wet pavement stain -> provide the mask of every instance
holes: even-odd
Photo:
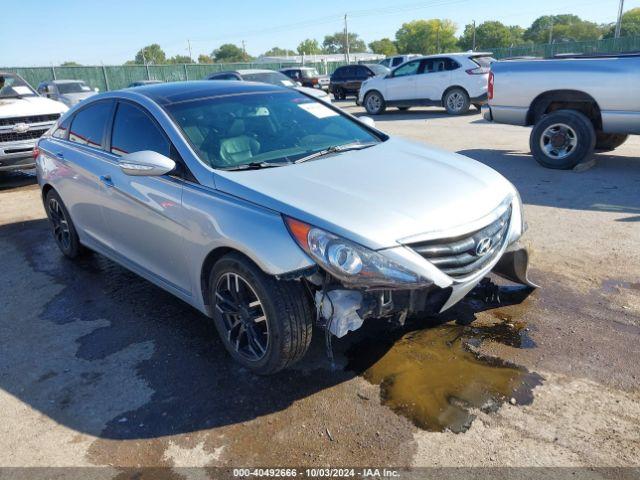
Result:
[[[348,369],[358,372],[371,383],[380,385],[382,403],[409,419],[420,428],[431,431],[443,431],[448,430],[458,433],[466,431],[475,419],[474,408],[488,413],[495,411],[504,403],[529,404],[533,401],[532,389],[543,381],[542,377],[523,368],[496,358],[483,356],[476,351],[481,343],[489,340],[520,348],[529,348],[534,345],[525,333],[525,325],[502,322],[493,325],[472,327],[448,324],[404,334],[390,346],[365,342],[352,347],[347,353],[349,360]]]
[[[603,290],[607,293],[620,293],[621,289],[640,291],[640,282],[632,282],[616,279],[610,279],[602,281],[602,286]]]

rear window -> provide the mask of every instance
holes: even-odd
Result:
[[[106,124],[111,112],[112,102],[102,101],[93,104],[79,111],[75,116],[72,122],[69,134],[69,140],[75,143],[86,145],[96,148],[101,148],[102,140]]]
[[[471,57],[470,59],[481,67],[485,68],[489,68],[494,61],[495,63],[496,59],[495,58],[488,56],[482,56],[480,57]]]
[[[390,69],[382,65],[369,65],[368,67],[373,71],[375,75],[385,75],[389,73]]]

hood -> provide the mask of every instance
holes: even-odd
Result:
[[[0,118],[16,117],[62,113],[69,109],[62,103],[38,96],[26,96],[21,98],[0,98]]]
[[[93,90],[89,92],[80,92],[63,94],[59,96],[60,98],[66,105],[71,106],[75,105],[81,101],[96,94]]]
[[[511,184],[493,169],[466,157],[422,144],[393,138],[376,146],[362,150],[341,153],[301,164],[261,170],[229,172],[217,171],[216,188],[325,229],[374,249],[397,246],[400,239],[464,226],[489,214],[501,204],[513,191]]]

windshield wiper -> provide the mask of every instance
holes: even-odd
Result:
[[[366,144],[356,143],[332,146],[322,150],[318,151],[307,156],[301,158],[293,162],[295,164],[303,163],[324,156],[336,153],[339,153],[354,150],[358,150],[374,146],[377,142],[373,143],[364,143]]]
[[[236,165],[238,166],[226,167],[220,167],[221,170],[229,171],[252,170],[256,170],[261,169],[278,167],[286,165],[287,163],[260,162],[259,162],[249,162],[251,163]]]

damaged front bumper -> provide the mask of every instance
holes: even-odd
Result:
[[[430,316],[440,313],[452,307],[461,300],[485,278],[485,274],[467,283],[454,283],[444,289],[434,284],[422,289],[406,290],[384,290],[372,291],[348,289],[341,285],[327,286],[321,290],[316,291],[315,300],[319,319],[328,328],[331,333],[339,338],[361,327],[364,320],[371,318],[393,318],[403,324],[408,315]],[[529,253],[526,247],[516,242],[507,248],[499,260],[490,271],[495,274],[515,283],[523,284],[531,288],[537,288],[536,284],[531,281],[528,274],[529,260]]]

